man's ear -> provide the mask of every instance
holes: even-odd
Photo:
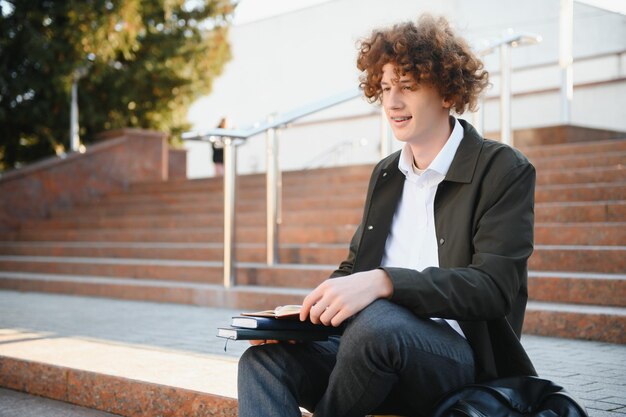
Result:
[[[452,100],[448,99],[443,99],[442,103],[442,107],[447,108],[445,109],[450,109],[452,106]]]

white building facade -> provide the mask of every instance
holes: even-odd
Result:
[[[189,115],[196,130],[214,128],[222,116],[227,116],[232,126],[243,128],[264,120],[272,113],[282,114],[357,86],[359,74],[355,66],[358,40],[369,35],[372,29],[416,18],[424,12],[445,16],[477,51],[497,39],[508,29],[539,34],[543,40],[540,44],[512,49],[512,125],[514,129],[561,125],[559,51],[559,0],[440,0],[436,1],[412,0],[335,0],[301,10],[233,27],[229,35],[233,58],[225,67],[222,76],[215,80],[212,94],[196,102]],[[574,96],[570,124],[626,131],[626,16],[574,2]],[[283,170],[303,169],[324,166],[371,163],[380,159],[381,120],[379,107],[359,98],[297,121],[280,133],[280,165]],[[492,86],[487,92],[483,108],[485,133],[499,130],[499,55],[495,53],[484,58]],[[238,173],[265,172],[265,137],[259,134],[238,148]],[[189,142],[188,176],[195,177],[212,175],[208,144]],[[471,114],[463,114],[462,118],[473,119]]]

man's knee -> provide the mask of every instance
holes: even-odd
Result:
[[[239,361],[238,368],[240,376],[246,375],[249,377],[253,374],[257,374],[261,373],[268,374],[279,374],[283,371],[285,366],[289,362],[284,353],[282,347],[278,344],[265,345],[250,347],[243,353]]]
[[[398,320],[398,314],[402,314],[404,309],[386,300],[377,300],[359,313],[348,326],[341,340],[340,357],[350,357],[358,360],[359,355],[376,356],[382,358],[389,357],[398,351],[398,345],[402,343],[402,336],[407,330],[402,320]]]
[[[406,331],[406,320],[419,320],[410,311],[387,300],[376,300],[354,317],[342,338],[342,345],[345,341],[346,337],[359,339],[363,341],[378,339],[383,338],[387,340]]]

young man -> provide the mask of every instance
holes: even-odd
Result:
[[[534,168],[521,153],[505,145],[484,139],[466,122],[450,116],[451,108],[458,113],[475,107],[478,95],[487,83],[487,74],[464,40],[454,34],[446,20],[423,15],[416,24],[407,23],[376,31],[360,45],[358,68],[362,71],[361,86],[370,101],[381,101],[396,138],[404,143],[403,149],[378,163],[371,177],[362,220],[352,240],[349,255],[331,277],[305,297],[301,318],[336,326],[350,318],[343,336],[323,343],[283,344],[258,342],[242,356],[239,367],[239,416],[300,416],[299,405],[313,411],[316,417],[362,416],[370,413],[427,416],[437,399],[450,390],[478,380],[515,375],[536,374],[519,341],[527,298],[527,260],[533,250]]]

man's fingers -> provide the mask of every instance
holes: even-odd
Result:
[[[334,308],[331,303],[331,305],[324,307],[320,316],[320,320],[324,325],[329,326],[331,325],[331,320],[336,316],[338,312],[336,308]]]
[[[318,287],[307,295],[303,301],[302,307],[300,313],[300,320],[303,321],[309,317],[311,313],[311,308],[318,302],[321,297],[319,293],[319,287]]]
[[[323,299],[315,304],[310,310],[309,317],[311,321],[315,324],[323,323],[326,324],[321,318],[324,314],[328,312],[330,308],[329,307],[328,302]]]
[[[335,327],[336,327],[340,326],[343,322],[351,316],[346,310],[342,310],[335,314],[332,318],[330,324],[331,325]]]

